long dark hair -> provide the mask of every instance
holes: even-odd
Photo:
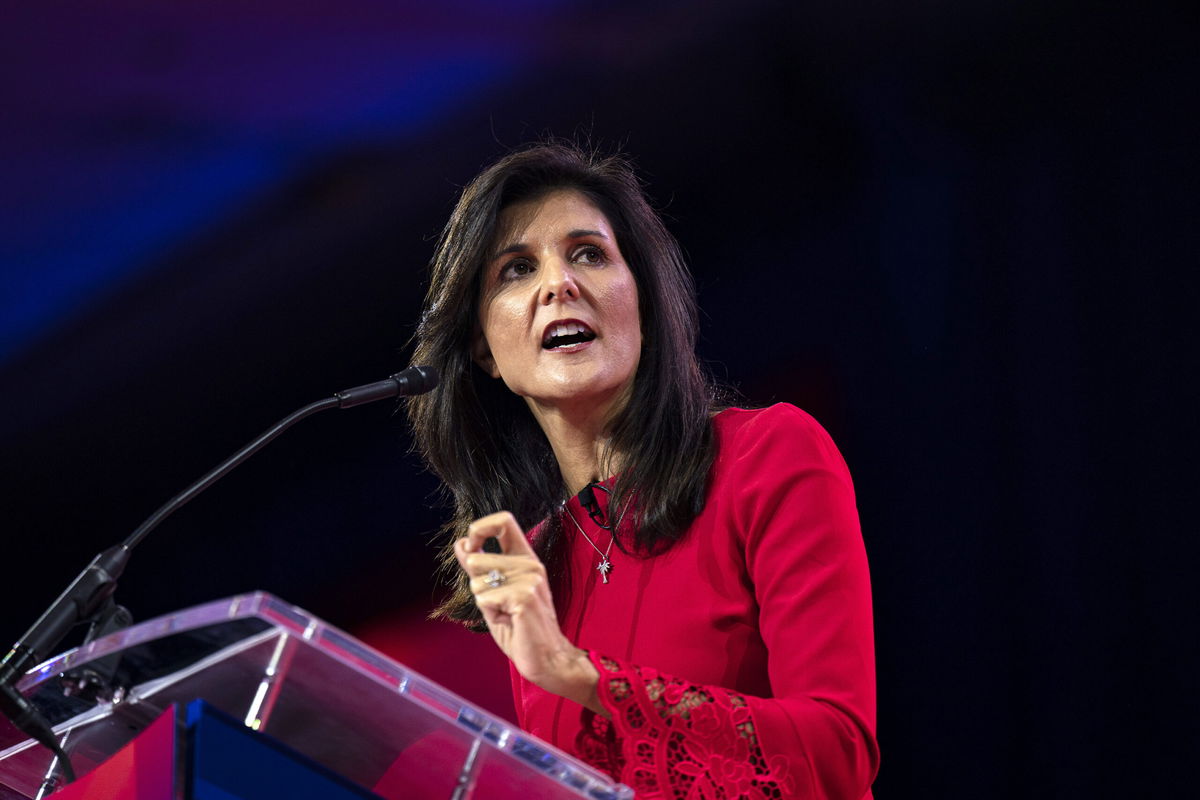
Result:
[[[553,577],[562,573],[562,518],[555,512],[568,492],[548,442],[523,400],[477,367],[471,357],[472,336],[477,328],[482,272],[501,212],[513,204],[539,198],[556,189],[577,189],[606,216],[637,285],[643,340],[639,366],[628,403],[611,425],[606,460],[619,453],[622,467],[612,487],[610,506],[617,519],[631,513],[636,533],[631,541],[616,544],[639,554],[658,554],[678,541],[702,507],[715,448],[710,417],[716,406],[715,394],[695,354],[697,315],[694,286],[678,245],[649,204],[628,160],[621,155],[601,155],[568,143],[541,143],[510,153],[484,170],[465,188],[439,240],[431,264],[429,282],[412,361],[439,369],[442,381],[432,393],[409,399],[407,409],[418,449],[454,500],[455,516],[444,528],[443,570],[456,590],[434,613],[479,627],[482,620],[453,554],[453,543],[474,519],[499,510],[510,510],[524,529],[545,521],[534,546]]]

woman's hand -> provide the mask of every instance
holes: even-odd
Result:
[[[599,675],[584,651],[574,646],[561,632],[548,584],[546,571],[511,513],[499,512],[478,519],[469,526],[467,535],[455,542],[455,553],[459,563],[470,579],[470,588],[492,636],[523,677],[542,688],[607,716],[607,712],[600,706],[597,694]],[[502,552],[498,554],[483,552],[483,543],[490,538],[497,539]]]

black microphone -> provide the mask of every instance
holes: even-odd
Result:
[[[605,530],[609,529],[604,511],[601,508],[595,494],[596,488],[608,494],[608,489],[596,482],[590,482],[583,487],[578,494],[579,499],[582,506],[596,525]]]
[[[439,381],[439,373],[435,368],[427,366],[412,366],[382,381],[352,388],[335,393],[335,397],[339,399],[339,408],[347,408],[378,400],[401,396],[411,396],[425,393],[436,387]]]
[[[191,500],[298,421],[318,412],[332,408],[347,408],[379,400],[428,392],[439,383],[438,371],[433,367],[414,366],[395,374],[383,381],[351,388],[302,408],[280,421],[165,504],[140,525],[123,543],[101,552],[15,644],[0,663],[0,711],[23,731],[51,749],[58,755],[64,771],[73,781],[73,774],[68,760],[55,741],[51,729],[35,708],[16,691],[15,685],[27,669],[43,660],[76,624],[92,620],[109,602],[134,547],[172,513]]]

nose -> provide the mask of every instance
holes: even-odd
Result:
[[[554,258],[543,265],[542,272],[543,278],[539,300],[544,306],[557,298],[560,302],[579,299],[579,288],[573,271],[569,263],[559,258]]]

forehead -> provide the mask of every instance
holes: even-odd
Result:
[[[511,204],[503,209],[498,218],[493,252],[515,243],[525,242],[531,238],[557,237],[566,235],[569,231],[582,229],[599,231],[612,238],[611,224],[605,215],[588,197],[578,190],[568,188],[553,190],[536,198]]]

